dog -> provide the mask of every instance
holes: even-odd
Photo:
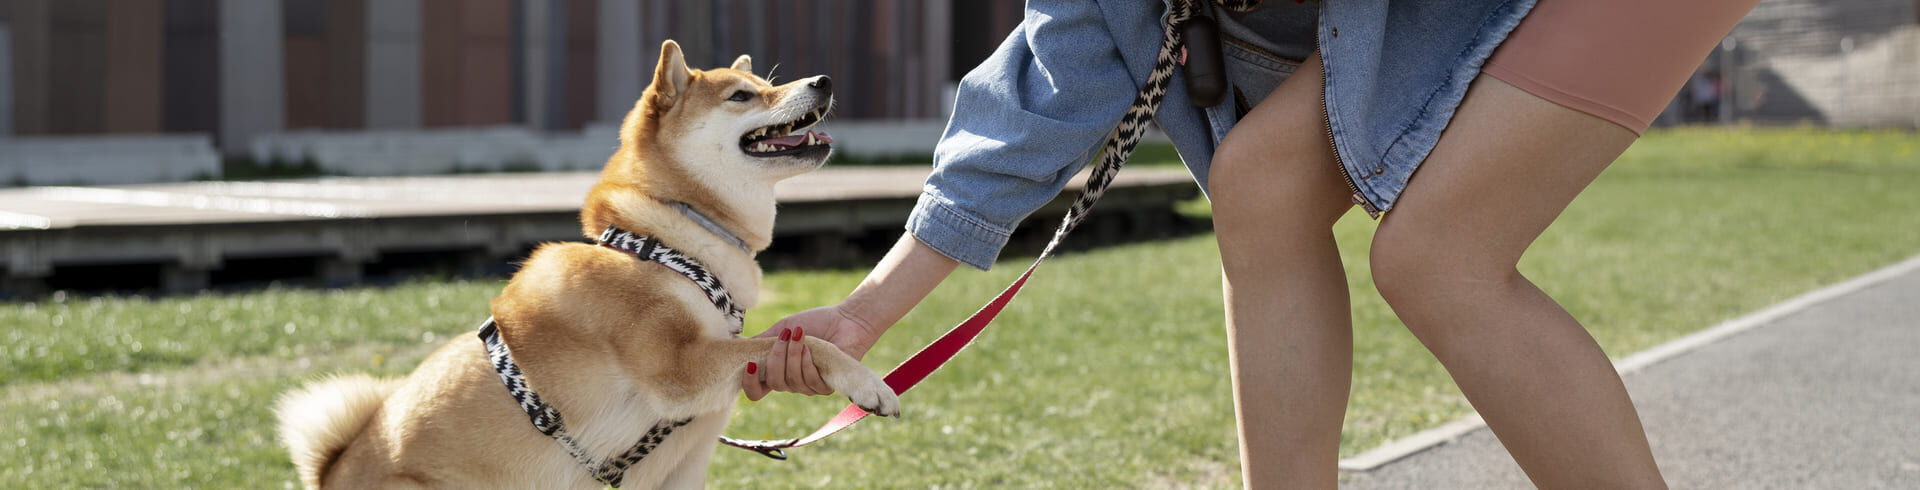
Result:
[[[742,55],[728,68],[699,71],[688,68],[678,44],[665,41],[653,81],[622,123],[620,143],[581,209],[584,234],[604,239],[619,230],[650,239],[699,263],[725,291],[716,299],[691,275],[619,248],[583,243],[546,243],[535,250],[491,304],[491,325],[523,384],[556,411],[573,446],[545,433],[510,382],[491,344],[463,334],[437,349],[403,380],[344,375],[284,394],[276,408],[281,437],[306,488],[442,487],[447,488],[601,488],[609,484],[634,488],[699,488],[750,361],[763,362],[775,339],[739,339],[738,318],[719,305],[727,296],[739,310],[756,304],[762,273],[753,256],[770,244],[775,212],[774,182],[822,167],[832,150],[830,136],[810,130],[832,107],[831,80],[822,75],[777,86],[751,73],[751,58]],[[807,336],[804,341],[827,384],[873,414],[898,415],[899,399],[878,375],[824,340]],[[611,481],[591,471],[591,464],[645,448],[648,441],[656,445]]]

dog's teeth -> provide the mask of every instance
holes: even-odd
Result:
[[[804,136],[802,144],[805,145],[810,146],[815,144],[814,134],[810,132]]]

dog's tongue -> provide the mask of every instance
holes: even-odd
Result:
[[[823,144],[831,144],[833,141],[829,134],[824,131],[815,131],[809,130],[800,134],[791,134],[787,136],[763,140],[760,142],[779,147],[794,147],[799,146],[804,143],[806,135],[812,135],[817,142]]]

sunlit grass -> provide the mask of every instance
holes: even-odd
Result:
[[[1048,264],[976,345],[903,399],[904,418],[871,420],[781,463],[723,447],[711,470],[714,487],[864,486],[1157,487],[1178,484],[1233,488],[1238,478],[1216,253],[1210,235],[1068,255]],[[469,332],[501,284],[493,281],[433,281],[345,291],[284,290],[162,299],[68,297],[63,301],[0,305],[0,391],[0,487],[278,487],[293,473],[273,438],[267,410],[275,394],[322,373],[343,370],[404,374],[432,345]],[[1920,252],[1920,137],[1913,133],[1690,129],[1652,132],[1580,197],[1524,258],[1521,269],[1585,323],[1615,358]],[[1449,379],[1375,294],[1364,259],[1375,224],[1355,213],[1336,226],[1354,297],[1355,377],[1342,452],[1348,455],[1471,412]],[[1027,265],[1010,260],[988,273],[961,271],[888,335],[867,359],[871,366],[889,367],[977,308]],[[864,271],[770,273],[767,302],[749,314],[749,332],[762,329],[785,314],[838,300]],[[802,434],[839,409],[842,399],[778,396],[740,408],[730,433],[744,437],[790,437]],[[1204,217],[1203,202],[1185,210]]]

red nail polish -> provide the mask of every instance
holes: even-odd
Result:
[[[757,363],[753,362],[749,362],[746,369],[748,374],[757,374]]]
[[[803,328],[797,326],[794,330],[795,334],[794,335],[794,339],[797,340],[801,339],[804,335]]]
[[[780,338],[781,341],[785,341],[789,340],[791,329],[783,329]]]

